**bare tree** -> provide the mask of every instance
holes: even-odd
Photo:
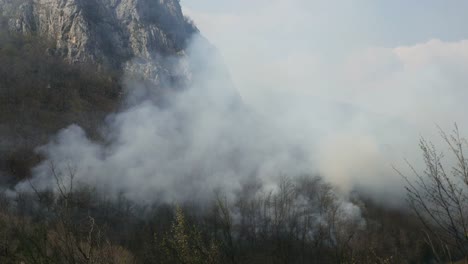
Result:
[[[421,173],[411,164],[407,161],[408,165],[415,177],[411,179],[397,169],[396,170],[406,181],[407,199],[410,207],[423,224],[427,242],[431,248],[439,262],[468,256],[468,227],[467,223],[468,207],[468,161],[465,157],[465,149],[468,145],[466,140],[460,136],[457,125],[449,135],[439,128],[440,134],[444,142],[448,147],[451,158],[452,164],[448,165],[444,160],[444,154],[438,150],[431,142],[421,139],[419,145],[423,155],[425,168]]]

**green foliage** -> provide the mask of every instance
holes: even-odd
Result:
[[[162,263],[174,263],[197,264],[204,264],[202,263],[210,264],[219,263],[219,250],[213,239],[210,243],[205,243],[202,238],[202,234],[195,226],[189,227],[186,221],[186,219],[181,208],[176,206],[175,218],[170,231],[164,236],[162,240],[158,242],[159,249],[163,255]],[[156,235],[155,238],[157,240]]]

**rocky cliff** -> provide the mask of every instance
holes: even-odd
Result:
[[[194,69],[189,68],[187,46],[189,41],[198,30],[183,14],[178,0],[0,0],[0,76],[0,185],[12,177],[24,178],[39,159],[34,153],[36,147],[46,143],[56,131],[71,124],[79,124],[94,138],[99,138],[98,131],[106,115],[117,110],[122,102],[122,74],[135,74],[143,78],[143,84],[158,98],[164,98],[163,94],[185,85],[174,85],[174,82],[183,84],[192,77],[192,72],[201,71],[199,65],[209,65],[205,56],[201,54],[202,60]],[[161,85],[169,80],[171,85]],[[180,68],[180,61],[187,67]],[[207,43],[206,47],[211,50],[211,46]]]
[[[137,72],[150,79],[158,80],[160,73],[168,69],[156,58],[161,55],[173,55],[182,56],[185,46],[193,33],[197,31],[196,27],[184,17],[178,0],[0,0],[0,13],[4,18],[4,23],[10,30],[25,34],[39,35],[50,40],[52,44],[48,51],[63,57],[71,63],[93,63],[116,69],[124,69],[128,72]]]

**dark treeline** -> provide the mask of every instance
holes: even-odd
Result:
[[[434,258],[430,247],[426,244],[417,219],[410,214],[394,209],[389,209],[355,195],[350,201],[361,210],[362,215],[350,213],[348,208],[351,203],[341,199],[331,186],[318,177],[280,178],[274,191],[267,191],[257,182],[248,183],[229,200],[220,192],[214,193],[212,201],[201,204],[196,202],[176,204],[155,202],[144,206],[126,199],[124,194],[110,199],[105,194],[96,192],[92,187],[75,184],[64,186],[61,174],[52,173],[57,180],[56,191],[35,191],[19,193],[1,198],[0,227],[0,263],[108,263],[429,263]]]

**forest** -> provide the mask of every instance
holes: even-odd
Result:
[[[408,205],[400,208],[390,208],[353,192],[346,202],[335,189],[318,176],[305,175],[294,178],[280,176],[274,191],[265,192],[260,182],[253,181],[245,183],[240,191],[228,198],[221,192],[214,192],[211,200],[202,203],[197,201],[178,203],[157,202],[138,204],[126,198],[124,194],[114,197],[98,192],[91,186],[76,184],[64,185],[65,180],[74,181],[74,171],[57,171],[51,163],[50,171],[56,181],[57,191],[39,191],[32,186],[33,192],[3,193],[1,198],[0,227],[0,260],[4,263],[282,263],[462,263],[467,250],[466,221],[466,160],[462,153],[464,146],[457,133],[446,138],[449,145],[460,159],[452,173],[446,173],[438,153],[429,143],[421,140],[421,147],[427,167],[414,182],[407,180]],[[361,214],[355,215],[350,204],[358,207]]]
[[[241,188],[232,193],[214,188],[206,200],[172,201],[153,199],[146,202],[133,201],[123,192],[117,195],[103,191],[90,184],[76,181],[75,163],[64,169],[48,163],[49,175],[55,184],[47,190],[37,188],[31,178],[33,168],[45,159],[35,149],[47,142],[51,134],[72,123],[80,125],[93,140],[100,141],[99,127],[108,114],[118,110],[122,103],[123,92],[119,78],[120,72],[99,68],[94,65],[72,65],[54,55],[51,44],[37,36],[22,36],[7,32],[0,32],[0,135],[4,140],[0,141],[0,172],[7,176],[0,178],[0,263],[58,263],[88,264],[161,263],[364,263],[466,263],[468,250],[468,161],[465,155],[467,143],[457,126],[450,132],[439,131],[448,151],[447,158],[429,141],[422,139],[419,143],[421,157],[426,167],[420,168],[407,163],[412,174],[408,175],[395,167],[394,175],[405,181],[406,204],[391,206],[357,191],[344,194],[319,174],[289,175],[287,171],[270,176],[275,179],[273,187],[254,177],[241,183]],[[14,186],[20,181],[30,187],[29,191],[16,190]]]

